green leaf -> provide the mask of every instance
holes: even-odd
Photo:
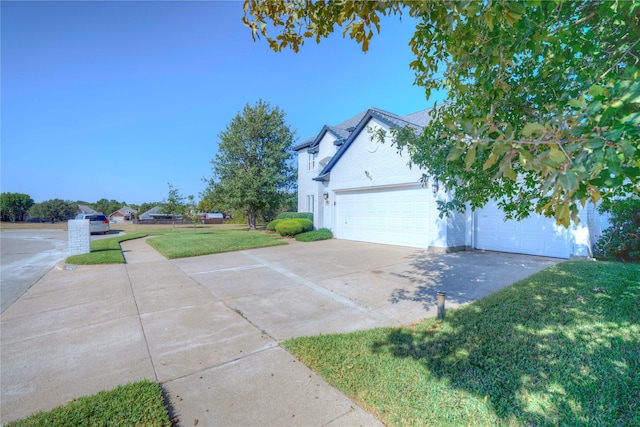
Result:
[[[512,157],[510,156],[505,156],[500,163],[500,168],[499,168],[503,175],[504,176],[512,180],[512,181],[516,181],[517,177],[516,173],[515,172],[512,168],[512,162],[511,164]]]
[[[528,150],[524,148],[520,148],[518,151],[520,159],[523,164],[529,164],[533,163],[533,156]]]
[[[491,154],[488,159],[487,159],[483,165],[483,170],[485,170],[489,168],[495,164],[499,157],[499,156],[494,153],[491,153]]]
[[[460,158],[464,151],[457,145],[451,149],[447,156],[446,160],[452,162],[457,160]]]
[[[476,144],[474,144],[468,151],[465,157],[465,165],[467,170],[469,170],[476,160]]]
[[[554,168],[556,168],[567,161],[567,159],[563,152],[559,150],[557,146],[553,145],[550,148],[550,150],[543,154],[544,158],[542,161],[542,164]]]
[[[568,227],[570,223],[570,204],[566,202],[560,206],[556,206],[555,214],[555,218],[558,224]]]
[[[577,99],[570,99],[568,103],[569,105],[575,108],[580,108],[582,105],[582,101],[581,101]]]
[[[619,145],[625,157],[630,159],[633,158],[636,149],[630,141],[624,140],[626,141],[622,141]]]
[[[598,101],[591,102],[587,108],[587,113],[590,115],[594,115],[602,110],[603,106],[602,102],[598,100]]]
[[[473,135],[475,132],[475,127],[474,127],[472,122],[467,120],[461,120],[460,124],[464,132],[468,135]]]
[[[592,85],[589,90],[589,94],[595,97],[603,95],[605,89],[601,86],[597,85]]]
[[[570,191],[577,189],[578,185],[578,179],[577,175],[570,170],[567,170],[559,175],[558,179],[562,185],[565,190]]]
[[[623,123],[628,124],[635,126],[640,126],[640,112],[636,112],[628,115],[623,118],[622,121]]]
[[[609,140],[612,141],[618,141],[620,138],[624,130],[621,128],[616,128],[618,129],[613,129],[604,133],[603,136]]]
[[[520,132],[522,136],[528,137],[535,133],[540,133],[540,134],[544,133],[545,127],[545,126],[538,123],[527,123],[524,127],[521,132]]]

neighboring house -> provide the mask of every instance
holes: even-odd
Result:
[[[119,223],[131,221],[134,219],[136,211],[132,208],[128,206],[125,206],[112,213],[108,216],[110,221],[113,222]]]
[[[170,214],[162,213],[162,206],[155,206],[155,207],[137,216],[137,219],[141,221],[146,221],[155,220],[159,221],[174,220],[174,216]],[[175,215],[175,220],[179,221],[183,220],[181,215]]]
[[[476,248],[481,249],[565,258],[591,255],[591,246],[608,223],[590,205],[580,212],[581,224],[568,229],[555,225],[555,220],[535,215],[521,221],[503,221],[504,215],[493,201],[475,212],[455,213],[448,217],[440,218],[436,200],[451,200],[451,193],[431,182],[426,186],[421,185],[420,179],[425,171],[415,167],[409,168],[409,156],[406,149],[399,152],[388,137],[384,144],[371,137],[370,130],[412,126],[419,132],[429,123],[429,111],[425,110],[406,116],[399,116],[373,107],[335,126],[324,125],[318,135],[294,146],[298,154],[298,208],[300,212],[313,212],[315,228],[325,227],[332,230],[335,238],[414,247],[444,252]]]
[[[86,205],[79,204],[78,207],[78,213],[81,214],[90,214],[97,213],[95,210],[90,207]]]

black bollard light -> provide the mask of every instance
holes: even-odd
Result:
[[[439,291],[437,293],[437,318],[443,319],[445,316],[445,292]]]

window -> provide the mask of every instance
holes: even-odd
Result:
[[[308,170],[314,170],[317,157],[318,154],[309,152],[308,155]]]
[[[315,205],[314,195],[308,195],[307,198],[307,211],[313,213],[314,213],[314,209]]]

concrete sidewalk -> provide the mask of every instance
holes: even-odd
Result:
[[[65,270],[60,263],[4,313],[1,320],[2,394],[1,422],[6,423],[39,410],[48,410],[73,398],[90,394],[144,378],[159,381],[166,390],[173,413],[180,425],[226,426],[329,425],[380,425],[377,420],[324,381],[281,348],[275,339],[249,322],[156,252],[143,239],[122,243],[127,265],[79,266],[74,270]]]
[[[69,271],[60,263],[1,315],[2,423],[21,418],[37,410],[47,410],[75,398],[144,378],[162,383],[174,416],[182,426],[326,426],[381,425],[378,421],[278,346],[281,341],[292,337],[412,323],[435,314],[436,290],[446,291],[448,309],[475,300],[556,263],[561,260],[520,255],[475,252],[435,255],[417,249],[334,240],[305,244],[293,241],[290,245],[167,261],[142,239],[122,243],[127,265],[81,266]]]

